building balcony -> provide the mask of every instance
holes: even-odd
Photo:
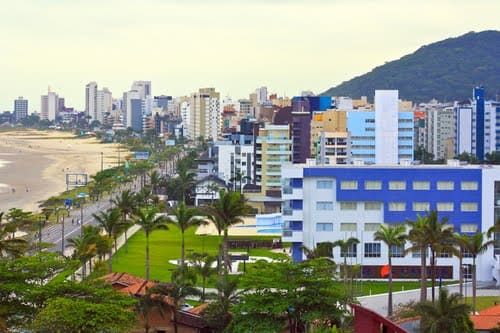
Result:
[[[281,174],[281,170],[280,168],[278,169],[273,168],[273,169],[270,168],[266,170],[266,174],[270,176],[280,176]]]
[[[282,234],[282,242],[303,242],[303,232],[301,231],[297,231],[289,229],[283,229]]]

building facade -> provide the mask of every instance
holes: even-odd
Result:
[[[222,119],[220,105],[220,93],[216,92],[214,88],[201,88],[198,92],[191,94],[189,105],[189,112],[188,135],[193,140],[201,137],[208,139],[216,140],[222,132]]]
[[[15,120],[16,122],[27,117],[28,115],[28,100],[23,98],[22,96],[17,98],[14,102],[14,114]]]
[[[382,225],[397,225],[424,215],[433,210],[437,210],[439,219],[448,218],[448,224],[456,232],[463,233],[486,232],[500,216],[500,168],[472,166],[370,166],[330,167],[295,165],[282,166],[283,192],[283,219],[285,224],[283,242],[292,242],[292,258],[297,261],[303,260],[301,245],[313,248],[319,243],[354,237],[361,241],[348,252],[349,264],[361,264],[363,276],[373,278],[380,277],[380,267],[387,263],[387,247],[382,243],[373,239],[374,232]],[[408,242],[403,248],[393,248],[393,262],[396,278],[418,278],[420,274],[420,253],[405,254],[404,249],[410,247]],[[459,274],[458,259],[444,253],[437,261],[441,278],[457,279]],[[492,267],[496,264],[492,247],[478,259],[478,280],[492,280]],[[333,253],[334,258],[343,258],[344,254],[336,247]],[[464,259],[464,264],[468,265],[472,262],[470,257]]]

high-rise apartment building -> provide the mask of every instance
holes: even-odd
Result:
[[[22,96],[17,98],[14,102],[14,113],[15,121],[19,121],[22,119],[26,118],[28,114],[28,100],[23,98]]]
[[[215,91],[215,88],[202,88],[197,92],[191,94],[189,105],[190,107],[190,117],[188,125],[188,134],[191,139],[195,139],[201,137],[208,139],[216,140],[222,132],[222,121],[220,105],[220,93]]]
[[[97,100],[98,96],[98,86],[96,82],[92,81],[87,84],[85,88],[85,115],[89,117],[90,117],[91,120],[98,120]]]
[[[139,92],[140,99],[146,99],[146,98],[151,96],[151,81],[134,81],[131,87],[131,90],[135,90]]]
[[[398,164],[398,90],[375,90],[375,164]]]
[[[58,114],[59,106],[59,97],[56,93],[49,90],[47,94],[48,95],[42,95],[41,98],[41,119],[45,120],[54,121],[55,121],[56,118]]]
[[[131,90],[123,94],[123,100],[122,109],[123,123],[127,128],[130,127],[134,128],[135,127],[138,131],[142,130],[142,100],[140,94],[137,90]],[[138,122],[140,118],[141,120],[140,125]]]

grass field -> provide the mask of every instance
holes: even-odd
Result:
[[[170,230],[158,230],[153,232],[150,236],[150,278],[153,280],[166,281],[170,281],[171,272],[177,268],[177,266],[168,262],[171,260],[176,260],[180,259],[181,253],[181,232],[174,226],[170,226]],[[125,246],[121,248],[113,258],[113,271],[118,272],[125,272],[136,275],[141,277],[145,277],[145,247],[146,241],[144,232],[140,230],[128,240],[128,254],[125,250]],[[194,234],[195,228],[188,230],[185,234],[185,239],[186,255],[192,252],[206,252],[212,255],[217,255],[220,240],[218,236],[203,236]],[[276,258],[286,256],[282,254],[277,254],[265,249],[250,249],[250,256],[264,256]],[[231,239],[261,239],[272,240],[274,236],[251,236],[247,237],[231,237]],[[229,251],[240,252],[246,252],[246,249],[232,249]]]
[[[479,311],[488,308],[497,304],[500,304],[500,296],[480,296],[476,297],[476,311]],[[466,297],[465,299],[467,304],[471,305],[472,303],[472,298],[470,297]]]

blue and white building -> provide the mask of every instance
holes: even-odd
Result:
[[[438,210],[439,219],[447,217],[448,223],[456,232],[463,233],[486,232],[500,216],[500,167],[463,166],[453,163],[453,165],[432,166],[428,165],[414,166],[344,166],[286,165],[282,166],[282,188],[284,232],[282,242],[292,242],[292,256],[295,261],[303,261],[302,244],[313,249],[318,243],[356,237],[361,243],[354,246],[346,253],[341,253],[339,248],[334,249],[334,261],[343,261],[343,255],[348,255],[350,264],[361,264],[363,277],[372,278],[380,277],[380,266],[387,264],[388,248],[381,242],[372,240],[374,233],[382,224],[391,225],[404,223],[409,220],[417,220],[417,214],[422,216],[433,210]],[[420,274],[420,253],[404,254],[404,248],[393,248],[394,276],[402,278],[418,278]],[[458,279],[459,274],[458,259],[444,253],[437,261],[439,278]],[[478,280],[492,280],[493,267],[499,263],[494,258],[494,248],[490,249],[478,258]],[[464,264],[471,265],[471,258],[465,258]]]

